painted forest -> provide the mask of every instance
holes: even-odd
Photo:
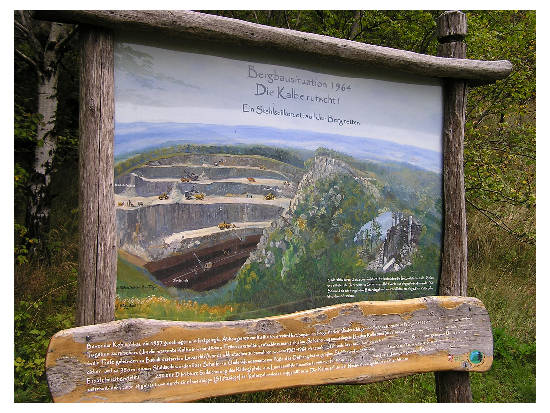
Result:
[[[536,396],[536,91],[536,13],[532,11],[465,11],[468,19],[467,56],[472,59],[509,60],[514,69],[507,79],[469,89],[466,109],[465,176],[468,234],[468,295],[482,300],[490,314],[494,339],[494,363],[490,372],[470,374],[474,402],[536,402]],[[60,330],[75,326],[75,313],[78,266],[79,213],[78,206],[78,145],[79,26],[35,21],[29,11],[14,11],[14,308],[14,402],[51,402],[44,371],[45,354],[51,336]],[[436,18],[443,11],[375,11],[316,11],[225,10],[205,12],[257,23],[434,55],[437,47]],[[374,384],[349,386],[334,385],[301,387],[212,398],[203,402],[436,402],[434,375],[426,373]],[[265,288],[253,288],[258,274],[252,266],[243,269],[242,284],[237,287],[236,294],[257,295],[256,299],[275,299],[261,296]],[[302,204],[330,201],[321,199],[336,184],[354,191],[355,181],[340,177],[341,182],[323,182]],[[315,268],[300,268],[299,255],[288,253],[300,243],[291,235],[286,259],[296,277]],[[309,245],[321,250],[323,241],[340,247],[339,240],[350,236],[336,231],[329,240],[313,240]],[[362,224],[373,216],[366,210],[345,218]],[[313,217],[306,229],[326,225],[320,217]],[[324,260],[342,260],[342,254],[325,254]],[[273,243],[279,242],[281,234],[274,232]],[[198,311],[182,304],[181,311]],[[297,220],[296,234],[304,235]],[[265,271],[264,282],[269,282],[270,273]]]

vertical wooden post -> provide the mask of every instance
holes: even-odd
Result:
[[[444,156],[443,167],[444,205],[444,230],[442,264],[439,291],[439,295],[448,295],[463,296],[467,295],[467,239],[463,158],[465,116],[466,94],[466,81],[446,79],[444,83],[444,115],[443,138]],[[442,57],[466,58],[466,45],[464,41],[467,31],[466,15],[458,11],[449,11],[439,16],[437,23],[439,45],[437,54]],[[472,402],[472,397],[468,372],[457,372],[449,371],[435,373],[437,400],[441,402]]]
[[[79,125],[80,130],[79,181],[80,237],[77,312],[77,325],[95,324],[114,320],[114,304],[116,288],[116,243],[114,193],[113,187],[114,173],[113,165],[114,157],[114,42],[112,33],[102,29],[82,26],[81,34],[80,114]]]

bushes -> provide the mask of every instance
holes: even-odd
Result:
[[[74,280],[55,288],[47,290],[44,283],[39,279],[30,290],[35,296],[41,291],[41,300],[32,301],[32,298],[20,299],[16,296],[14,312],[14,401],[19,402],[46,402],[51,400],[45,377],[45,357],[50,338],[57,332],[74,326],[74,307],[76,284]],[[66,275],[71,278],[77,275],[69,270]],[[19,271],[25,271],[20,266]]]
[[[64,307],[56,312],[44,315],[41,312],[42,302],[30,303],[26,301],[20,301],[16,306],[14,314],[14,402],[44,402],[51,401],[45,378],[45,358],[47,349],[51,336],[60,330],[70,328],[73,324],[72,307]]]
[[[43,238],[43,243],[37,246],[38,254],[30,255],[21,247],[17,250],[18,245],[33,245],[35,241],[24,244],[26,233],[23,226],[16,224],[15,229],[21,231],[16,245],[14,283],[14,401],[19,402],[47,402],[51,400],[45,377],[45,357],[50,338],[57,332],[74,326],[74,314],[76,291],[78,244],[78,212],[73,194],[77,192],[75,174],[62,173],[55,174],[54,187],[65,188],[55,200],[52,209],[52,228]]]

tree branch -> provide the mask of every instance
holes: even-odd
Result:
[[[22,24],[20,23],[16,20],[14,20],[14,24],[17,29],[19,29],[27,38],[30,34],[29,29]]]
[[[38,72],[40,72],[40,68],[36,61],[26,55],[17,49],[15,47],[15,53],[19,56],[29,64],[35,68]]]
[[[291,29],[290,25],[286,11],[287,10],[283,10],[283,13],[286,24],[288,29]]]
[[[25,15],[25,11],[21,10],[18,10],[17,13],[18,13],[21,20],[23,26],[28,27],[29,25],[29,21],[26,14]]]
[[[491,146],[488,148],[496,152],[502,152],[511,155],[515,156],[524,157],[532,160],[536,160],[536,155],[532,155],[524,153],[514,152],[510,150],[506,149],[498,148],[494,146]]]
[[[502,198],[500,201],[505,203],[510,204],[517,206],[525,205],[528,201],[527,199],[521,200],[512,198],[502,193],[502,192],[486,188],[479,186],[471,186],[464,188],[466,192],[478,191],[479,192],[485,192],[485,193],[497,195]]]
[[[42,50],[42,46],[40,42],[35,35],[33,30],[33,26],[31,20],[33,19],[24,12],[26,11],[18,11],[18,12],[21,23],[14,19],[14,24],[24,33],[29,42],[31,42],[35,50]]]
[[[76,25],[72,27],[72,28],[63,39],[60,40],[56,45],[54,49],[55,53],[60,55],[60,59],[65,51],[65,47],[68,42],[76,35],[78,29],[78,25]]]
[[[518,240],[518,241],[527,243],[535,246],[535,241],[530,238],[527,234],[518,234],[512,229],[503,223],[498,221],[489,215],[488,211],[476,205],[466,198],[466,203],[473,207],[475,209],[491,221],[494,225],[508,233]]]
[[[294,28],[296,30],[298,30],[298,28],[300,20],[301,14],[301,10],[298,10],[295,23]]]
[[[361,21],[362,16],[362,12],[360,10],[356,10],[355,12],[353,24],[352,24],[348,38],[349,40],[353,40],[358,36],[360,32],[359,29]]]

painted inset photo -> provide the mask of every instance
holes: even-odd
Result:
[[[115,193],[118,257],[116,318],[141,317],[159,319],[206,321],[255,318],[290,313],[344,302],[403,299],[437,294],[440,265],[442,211],[441,170],[442,89],[439,83],[423,79],[392,80],[279,65],[118,41],[115,50]]]

